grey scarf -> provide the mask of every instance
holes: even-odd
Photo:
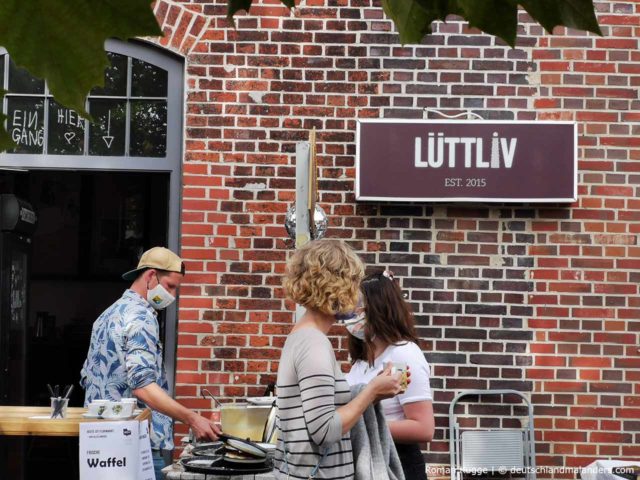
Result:
[[[374,405],[370,405],[351,430],[350,434],[353,449],[355,480],[405,480],[401,464],[397,452],[384,416],[382,406],[379,402]],[[353,399],[365,386],[364,383],[351,386],[351,395]]]

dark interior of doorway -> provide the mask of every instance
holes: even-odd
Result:
[[[0,193],[12,193],[30,203],[38,216],[38,224],[33,235],[28,280],[28,312],[26,366],[26,392],[25,405],[48,405],[50,401],[46,385],[76,385],[69,406],[82,406],[85,392],[78,386],[79,374],[88,349],[92,324],[99,314],[118,298],[128,286],[120,275],[135,266],[142,251],[154,245],[167,245],[169,192],[169,173],[152,173],[33,170],[24,172],[0,171]],[[26,478],[42,478],[54,471],[65,471],[65,478],[73,478],[77,473],[77,438],[74,448],[65,440],[48,437],[32,437],[27,448],[27,458],[19,460],[26,469]]]

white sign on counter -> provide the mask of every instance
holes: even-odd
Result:
[[[155,474],[153,461],[150,444],[149,422],[145,420],[139,423],[139,457],[138,480],[155,480]]]
[[[112,480],[116,478],[120,480],[154,480],[153,462],[151,456],[148,428],[148,421],[130,421],[81,423],[79,447],[80,480]]]

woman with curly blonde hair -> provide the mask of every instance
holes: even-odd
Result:
[[[275,459],[279,478],[295,478],[352,479],[354,475],[353,456],[349,432],[369,405],[384,398],[389,398],[401,392],[399,375],[391,375],[391,365],[368,384],[355,398],[351,399],[350,389],[337,361],[327,333],[336,320],[336,316],[354,311],[358,301],[360,281],[364,273],[362,262],[349,246],[338,240],[324,239],[311,242],[296,251],[287,263],[284,282],[285,291],[290,299],[307,309],[289,334],[283,348],[277,376],[277,403],[279,419],[279,435]]]

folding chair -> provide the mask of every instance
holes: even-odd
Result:
[[[469,390],[458,394],[450,404],[449,415],[451,474],[451,480],[461,480],[465,474],[492,476],[510,473],[515,473],[525,477],[529,480],[535,480],[535,442],[533,426],[533,408],[528,398],[519,391],[511,390]],[[457,420],[455,412],[456,405],[462,397],[473,395],[508,395],[520,396],[528,406],[528,423],[523,429],[504,428],[500,429],[471,429],[463,430]]]

